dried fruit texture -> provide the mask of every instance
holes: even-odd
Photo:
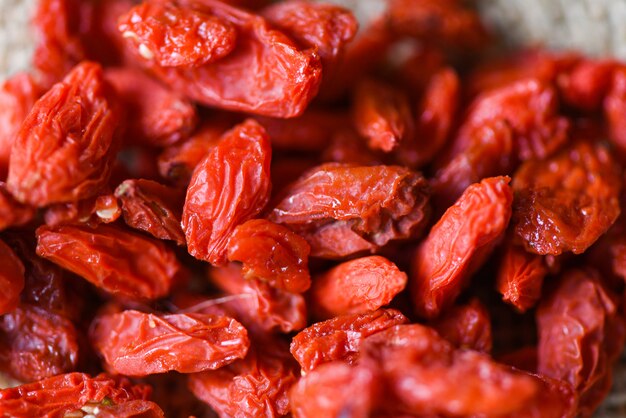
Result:
[[[366,367],[352,366],[340,361],[336,361],[324,364],[302,377],[290,392],[291,408],[294,418],[309,418],[317,416],[332,417],[341,417],[348,413],[351,418],[370,418],[374,406],[378,401],[381,391],[379,378],[374,371]]]
[[[495,56],[484,62],[477,65],[470,73],[464,85],[464,89],[469,97],[474,97],[478,94],[502,87],[522,80],[535,79],[548,83],[556,83],[559,76],[568,73],[581,61],[582,57],[577,53],[569,51],[559,52],[542,50],[537,48],[526,48],[501,56]]]
[[[267,20],[303,47],[310,48],[315,48],[321,60],[325,74],[332,69],[337,59],[341,58],[345,45],[353,39],[358,29],[358,23],[350,10],[332,4],[314,3],[298,0],[292,0],[274,4],[263,10],[262,14]]]
[[[410,281],[412,299],[416,313],[427,318],[434,318],[453,303],[475,270],[481,266],[503,234],[509,222],[513,198],[508,177],[492,177],[470,186],[452,207],[448,209],[437,223],[432,228],[427,237],[420,245],[415,253]]]
[[[427,84],[417,112],[415,133],[414,138],[410,138],[402,143],[395,154],[396,158],[405,165],[412,167],[421,167],[431,162],[434,157],[445,145],[452,129],[458,106],[460,91],[460,82],[456,73],[452,68],[446,67],[436,72],[430,79]]]
[[[610,89],[603,103],[605,117],[610,141],[614,144],[622,158],[626,155],[626,118],[624,118],[624,112],[626,109],[626,67],[620,67],[614,71],[611,81]]]
[[[489,91],[476,98],[468,111],[468,115],[459,130],[455,139],[446,153],[438,163],[439,170],[436,174],[433,187],[437,195],[443,196],[444,203],[450,204],[458,197],[460,192],[472,182],[478,181],[485,177],[507,174],[515,167],[517,161],[523,161],[534,158],[544,158],[553,153],[564,144],[568,137],[569,121],[565,118],[557,115],[557,97],[555,89],[548,84],[535,79],[527,79]]]
[[[228,261],[241,261],[243,277],[262,280],[268,282],[272,287],[294,293],[302,293],[310,287],[311,283],[308,267],[308,256],[311,248],[304,239],[283,226],[261,219],[254,219],[239,225],[234,231],[229,241],[228,252]]]
[[[368,336],[375,334],[396,325],[407,323],[408,319],[398,311],[393,309],[383,309],[363,314],[355,314],[340,316],[321,322],[316,323],[297,334],[292,341],[290,351],[305,372],[309,372],[322,364],[337,360],[342,360],[349,363],[355,363],[359,357],[361,341]]]
[[[428,196],[428,187],[425,180],[420,174],[399,166],[359,166],[329,163],[313,168],[285,190],[284,194],[268,216],[268,220],[285,225],[305,238],[311,246],[311,256],[330,258],[339,258],[367,251],[372,252],[393,240],[415,238],[421,231],[429,215]]]
[[[72,322],[62,316],[49,312],[42,308],[23,304],[19,306],[14,310],[2,316],[0,320],[0,358],[3,370],[23,382],[35,381],[74,370],[77,365],[79,353],[78,334]]]
[[[180,224],[184,199],[184,191],[163,185],[154,181],[139,179],[127,179],[115,189],[115,196],[120,200],[125,223],[134,228],[145,231],[157,238],[165,240],[171,240],[180,245],[185,245],[185,237]]]
[[[558,115],[558,100],[556,92],[552,86],[537,79],[529,79],[519,81],[503,87],[489,91],[476,98],[468,111],[468,115],[463,123],[452,147],[452,154],[460,152],[475,140],[476,130],[480,130],[485,123],[497,120],[503,121],[510,126],[514,140],[515,154],[520,161],[536,158],[544,158],[552,154],[565,143],[568,137],[569,122],[566,118]]]
[[[121,216],[122,212],[121,207],[116,197],[112,194],[104,194],[99,196],[89,198],[75,202],[54,204],[45,209],[44,218],[46,225],[51,226],[80,223],[96,226],[100,223],[111,223],[117,220]]]
[[[0,270],[0,316],[15,309],[19,303],[20,295],[24,287],[25,282],[24,278],[25,270],[24,265],[12,249],[4,241],[0,240],[0,265],[3,267]]]
[[[188,100],[154,80],[139,70],[127,68],[110,68],[105,71],[106,80],[114,87],[126,110],[126,125],[125,138],[132,142],[161,147],[175,143],[189,136],[197,124],[197,117],[194,105]]]
[[[80,286],[82,282],[73,281],[68,272],[38,256],[35,251],[36,244],[35,239],[23,231],[15,231],[3,234],[3,239],[14,251],[24,264],[25,270],[25,285],[21,295],[21,301],[26,304],[40,307],[52,313],[57,314],[78,322],[82,317],[82,309],[88,298],[89,293],[85,291],[84,286]]]
[[[558,75],[557,82],[558,88],[563,100],[566,104],[575,108],[590,112],[600,109],[603,101],[608,92],[611,85],[612,77],[614,70],[618,67],[618,63],[613,60],[595,60],[585,59],[578,63],[569,71],[564,71]]]
[[[504,418],[536,418],[553,417],[572,418],[577,416],[578,397],[571,385],[565,382],[539,375],[530,373],[530,376],[535,377],[538,385],[537,396],[523,407],[516,411],[502,416]]]
[[[440,43],[447,47],[455,47],[461,49],[476,49],[486,46],[489,39],[486,29],[481,23],[478,14],[474,11],[463,8],[460,1],[456,0],[389,0],[386,18],[386,25],[396,33],[415,37],[429,41]]]
[[[403,272],[391,261],[381,256],[368,256],[344,262],[315,278],[309,296],[311,304],[311,309],[318,318],[326,319],[345,314],[360,314],[375,310],[390,303],[393,298],[405,288],[407,281],[407,275]]]
[[[348,124],[348,117],[344,112],[330,111],[322,108],[320,109],[310,107],[301,116],[294,118],[286,119],[263,117],[256,117],[257,121],[264,126],[270,137],[273,148],[283,150],[303,151],[308,152],[324,150],[328,145],[334,133],[342,127]]]
[[[533,253],[557,255],[569,251],[578,254],[582,253],[598,239],[613,223],[620,213],[619,196],[621,181],[617,168],[609,150],[600,144],[587,141],[577,141],[558,154],[545,160],[533,160],[525,162],[514,175],[513,186],[516,196],[514,215],[516,237],[524,246],[526,250]]]
[[[237,45],[229,55],[215,62],[196,67],[183,67],[175,68],[152,65],[150,69],[171,85],[174,90],[182,92],[192,99],[205,105],[269,116],[286,118],[301,115],[311,100],[317,93],[321,79],[321,68],[320,59],[314,49],[301,50],[284,34],[271,28],[264,18],[241,9],[237,9],[216,0],[185,0],[180,3],[198,12],[214,16],[223,22],[227,22],[233,25],[237,33]]]
[[[158,169],[161,177],[177,185],[186,187],[189,183],[193,172],[195,168],[204,158],[218,143],[223,134],[232,126],[230,121],[222,119],[214,120],[210,119],[203,124],[193,135],[182,142],[168,147],[164,149],[158,158]]]
[[[17,201],[8,191],[5,183],[0,180],[0,231],[1,231],[10,227],[21,226],[27,223],[33,219],[35,215],[35,209],[27,205],[25,205]]]
[[[55,85],[37,101],[24,121],[13,146],[7,182],[8,189],[19,201],[39,207],[54,203],[75,201],[93,196],[107,184],[115,154],[116,143],[115,136],[118,119],[115,100],[103,78],[101,67],[97,63],[83,62],[76,67],[59,83]]]
[[[116,405],[99,405],[97,408],[97,417],[102,418],[165,418],[165,415],[162,409],[154,402],[142,400],[132,400]],[[85,412],[96,412],[95,407],[93,411],[91,411],[86,407],[80,408]]]
[[[41,88],[33,76],[27,73],[19,73],[4,81],[0,89],[0,179],[4,179],[8,170],[9,160],[14,140],[25,118],[33,105],[43,92]]]
[[[32,59],[35,67],[41,73],[43,84],[48,87],[59,81],[77,64],[86,58],[86,53],[79,35],[79,28],[81,21],[81,8],[79,0],[43,0],[38,2],[33,22],[38,36],[36,49]]]
[[[208,404],[223,418],[248,416],[279,417],[288,414],[289,408],[288,391],[297,380],[299,373],[298,366],[289,353],[288,346],[280,340],[268,340],[254,341],[254,347],[243,360],[239,360],[221,369],[188,375],[188,385],[192,392],[199,398]]]
[[[484,305],[477,299],[473,299],[468,304],[464,305],[455,306],[443,316],[432,323],[431,326],[444,338],[458,348],[469,349],[485,353],[490,353],[492,346],[492,336],[491,321],[489,313]]]
[[[554,293],[540,303],[537,313],[539,339],[538,352],[538,372],[552,378],[565,381],[572,385],[580,396],[579,412],[583,416],[590,416],[610,389],[611,368],[621,352],[624,342],[624,320],[619,316],[617,303],[614,296],[601,284],[598,274],[591,270],[571,270],[564,273],[558,286]]]
[[[389,152],[398,147],[401,142],[414,135],[414,125],[408,98],[405,93],[374,79],[367,79],[359,83],[355,88],[353,98],[352,116],[354,125],[359,134],[368,141],[368,145],[371,149]]]
[[[63,417],[66,413],[77,410],[88,404],[104,405],[119,404],[135,400],[146,400],[151,392],[150,388],[144,385],[133,385],[127,378],[110,376],[103,374],[93,377],[83,373],[69,373],[59,375],[38,381],[7,389],[0,390],[0,410],[8,416]]]
[[[119,30],[127,41],[136,51],[138,55],[147,60],[163,67],[198,67],[220,59],[231,53],[235,47],[237,40],[237,31],[230,23],[213,15],[178,6],[174,3],[162,2],[145,2],[135,7],[119,18]]]
[[[467,416],[482,414],[489,416],[499,416],[520,410],[538,394],[537,379],[495,362],[489,356],[470,350],[456,349],[430,328],[417,324],[394,326],[364,339],[361,345],[362,356],[374,362],[380,368],[382,375],[382,383],[393,395],[388,405],[399,413],[435,415]]]
[[[267,283],[255,278],[244,279],[241,270],[233,265],[221,268],[214,268],[209,271],[209,277],[211,282],[224,292],[234,297],[224,304],[226,308],[234,310],[236,317],[250,330],[261,330],[266,332],[275,331],[286,333],[305,328],[307,320],[306,304],[303,295],[286,292],[271,286]]]
[[[117,314],[98,316],[92,324],[90,335],[93,345],[102,356],[109,371],[130,376],[142,376],[174,370],[183,373],[192,373],[220,368],[246,356],[250,343],[246,329],[238,322],[231,318],[198,313],[160,315],[150,314],[132,310],[128,310]]]
[[[189,253],[195,257],[209,262],[214,265],[223,265],[226,261],[228,241],[236,226],[256,216],[264,207],[269,199],[271,186],[269,174],[271,157],[271,148],[268,136],[262,126],[252,119],[248,119],[223,135],[220,141],[198,165],[194,171],[188,189],[183,211],[182,225],[186,236]]]
[[[502,295],[504,301],[514,306],[518,311],[523,312],[533,307],[541,297],[542,286],[544,278],[548,273],[548,269],[544,264],[543,257],[526,252],[524,249],[514,245],[508,245],[505,249],[502,257],[497,275],[497,289]]]
[[[442,213],[456,201],[471,184],[476,183],[485,178],[509,173],[514,165],[512,155],[514,147],[512,131],[507,123],[502,121],[488,122],[478,129],[475,136],[476,139],[467,150],[457,155],[436,172],[434,178],[431,179],[433,205],[436,213]]]
[[[37,254],[84,278],[99,288],[111,294],[132,298],[147,299],[156,299],[167,295],[174,280],[182,269],[174,253],[161,242],[115,226],[99,225],[96,229],[78,225],[61,225],[54,227],[43,226],[37,229]]]

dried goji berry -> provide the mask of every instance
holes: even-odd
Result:
[[[424,179],[420,174],[399,166],[359,166],[329,163],[311,169],[287,189],[268,217],[273,222],[284,224],[304,237],[311,246],[311,255],[319,257],[338,258],[366,251],[372,252],[392,240],[415,238],[421,231],[429,215],[428,188]]]
[[[185,245],[185,237],[180,224],[184,199],[184,191],[162,185],[154,181],[139,179],[127,179],[115,189],[115,196],[120,199],[124,220],[131,227],[145,231],[157,238],[174,241],[179,245]]]
[[[241,9],[234,8],[217,0],[187,0],[179,2],[184,6],[190,5],[193,10],[217,17],[221,21],[233,24],[237,33],[237,45],[229,55],[217,61],[197,67],[161,67],[153,64],[150,69],[170,84],[172,88],[203,104],[232,110],[277,117],[292,117],[301,115],[318,90],[321,79],[321,66],[319,57],[314,49],[300,50],[286,35],[272,28],[264,18]]]
[[[452,128],[458,105],[460,90],[460,82],[454,70],[447,67],[435,73],[429,81],[419,106],[414,136],[401,143],[395,155],[400,162],[411,167],[421,167],[430,162],[446,143]]]
[[[150,314],[132,310],[127,310],[116,314],[107,314],[96,317],[91,327],[90,337],[94,346],[103,357],[107,368],[112,372],[133,376],[141,376],[174,370],[183,373],[192,373],[219,368],[245,356],[250,345],[245,327],[232,318],[197,313],[160,315]]]
[[[24,264],[25,270],[25,285],[21,295],[21,301],[26,304],[41,307],[48,311],[76,321],[80,320],[82,309],[89,297],[89,293],[82,284],[80,280],[58,266],[38,256],[35,251],[37,241],[25,231],[13,231],[3,235],[3,239],[14,251]]]
[[[344,46],[354,38],[358,28],[358,22],[350,10],[333,4],[315,3],[299,0],[288,0],[280,3],[276,3],[262,11],[263,16],[270,22],[303,47],[315,48],[321,59],[325,76],[332,70],[336,60],[341,57]]]
[[[360,135],[367,139],[369,147],[373,149],[379,149],[385,152],[389,152],[398,147],[401,142],[414,135],[414,123],[407,95],[403,92],[373,79],[369,79],[361,82],[355,87],[353,100],[352,117],[356,128]]]
[[[126,114],[126,126],[125,137],[128,141],[142,143],[154,146],[167,146],[189,136],[197,124],[197,116],[195,108],[189,100],[168,89],[139,70],[124,68],[110,68],[105,71],[105,78],[115,89],[124,106]]]
[[[288,345],[275,339],[268,341],[264,340],[253,342],[256,348],[250,350],[246,357],[218,370],[192,374],[188,376],[188,386],[196,396],[208,404],[222,417],[251,416],[278,417],[286,415],[290,410],[289,406],[288,391],[298,378],[298,366],[289,353]]]
[[[12,311],[0,317],[0,357],[2,369],[21,381],[26,382],[31,382],[74,370],[77,365],[79,353],[78,334],[74,326],[68,319],[39,307],[22,304]]]
[[[0,88],[0,179],[4,179],[9,164],[9,160],[14,140],[25,118],[35,102],[43,92],[41,86],[36,82],[35,77],[27,73],[19,73],[4,81]]]
[[[527,79],[485,93],[475,99],[455,139],[437,165],[439,169],[435,176],[434,191],[446,205],[451,203],[458,197],[460,192],[472,182],[480,181],[483,177],[509,174],[518,161],[523,161],[533,158],[544,158],[553,153],[564,144],[567,138],[569,123],[567,119],[557,115],[557,98],[555,89],[549,85],[536,79]]]
[[[526,252],[524,249],[514,245],[508,245],[505,249],[501,260],[497,277],[497,289],[503,296],[503,300],[511,304],[521,312],[523,312],[533,307],[540,298],[543,281],[548,272],[547,268],[544,264],[543,257]]]
[[[234,296],[223,303],[236,312],[236,318],[242,322],[248,329],[260,329],[264,331],[271,331],[276,330],[286,333],[304,328],[307,320],[306,304],[303,295],[290,293],[271,286],[267,283],[255,278],[244,279],[243,275],[240,269],[234,266],[229,266],[220,268],[214,268],[209,271],[210,281],[227,294]]]
[[[108,182],[115,154],[115,137],[118,115],[115,99],[103,77],[100,65],[90,62],[83,62],[76,67],[61,81],[37,101],[24,121],[13,146],[7,182],[8,190],[20,201],[36,206],[44,206],[52,203],[73,201],[93,196]]]
[[[335,361],[324,364],[302,377],[290,392],[291,410],[295,418],[309,418],[317,416],[334,417],[350,416],[352,418],[367,418],[372,416],[371,414],[382,393],[380,380],[375,371],[366,367],[352,366],[340,361]]]
[[[410,278],[413,306],[419,315],[430,318],[438,316],[442,311],[453,303],[473,273],[486,259],[503,234],[509,222],[513,198],[508,177],[493,177],[484,180],[469,187],[453,206],[449,208],[429,233],[428,237],[421,243],[414,256],[412,272]]]
[[[537,311],[537,317],[539,336],[538,361],[538,372],[552,378],[564,381],[572,385],[580,396],[579,413],[583,416],[591,416],[610,387],[611,366],[618,358],[624,343],[624,323],[618,312],[617,300],[601,283],[597,274],[591,270],[571,270],[563,274],[558,286],[552,294],[541,302]]]
[[[344,262],[315,278],[310,294],[311,308],[316,317],[325,319],[344,314],[358,314],[373,311],[389,303],[399,293],[403,290],[407,282],[407,275],[403,272],[392,262],[382,256],[368,256]]]
[[[618,67],[618,63],[613,60],[589,60],[580,61],[568,71],[562,71],[556,79],[558,88],[564,102],[568,105],[586,111],[592,112],[600,108],[605,97],[611,85],[613,71]]]
[[[195,169],[188,188],[183,212],[182,225],[186,236],[189,253],[197,258],[205,260],[215,265],[225,264],[228,241],[236,226],[252,218],[262,210],[269,199],[271,187],[269,173],[271,157],[271,146],[266,132],[256,121],[249,119],[224,134],[218,145],[211,150]]]
[[[104,374],[93,377],[83,373],[69,373],[55,376],[35,382],[12,388],[0,390],[0,409],[5,415],[12,416],[63,417],[67,413],[78,410],[87,404],[93,404],[97,405],[101,403],[105,405],[118,404],[134,400],[147,400],[151,392],[151,388],[145,385],[133,385],[127,378],[111,376]]]
[[[87,57],[79,35],[79,28],[81,21],[81,2],[77,0],[41,0],[38,4],[34,17],[34,25],[38,34],[38,40],[35,52],[33,56],[33,63],[42,76],[44,85],[48,87],[62,79],[75,65]]]
[[[235,47],[237,39],[237,30],[228,22],[210,14],[178,6],[173,2],[145,2],[135,7],[119,18],[119,29],[125,39],[137,50],[137,54],[148,61],[153,61],[164,67],[197,67],[220,59],[231,53]]]
[[[536,381],[539,386],[536,397],[525,405],[519,410],[501,417],[505,418],[524,418],[559,417],[568,418],[575,417],[577,413],[578,398],[574,390],[569,383],[541,375],[530,374],[531,376],[536,377]]]
[[[453,307],[450,311],[432,323],[431,326],[444,338],[457,347],[466,349],[470,349],[490,354],[492,346],[492,335],[490,315],[485,306],[480,303],[478,299],[473,299],[468,304]]]
[[[174,280],[181,271],[181,266],[174,253],[161,242],[115,226],[101,225],[95,228],[77,225],[62,225],[54,227],[43,226],[37,229],[37,254],[79,275],[98,287],[112,294],[133,298],[148,299],[155,299],[168,294]]]
[[[310,287],[311,281],[308,269],[308,257],[310,250],[308,243],[302,238],[285,227],[262,219],[254,219],[239,225],[234,231],[230,239],[228,249],[228,261],[238,261],[242,263],[242,272],[245,278],[254,278],[266,281],[273,287],[295,293],[302,293]]]
[[[497,55],[476,66],[467,78],[464,87],[470,97],[474,97],[478,94],[494,89],[500,88],[522,80],[535,79],[548,83],[555,83],[559,75],[570,71],[582,59],[579,54],[568,51],[561,52],[549,51],[536,48],[528,48],[512,52],[503,56]]]
[[[23,264],[16,254],[4,241],[0,240],[0,265],[3,267],[0,270],[0,315],[4,314],[13,310],[17,307],[20,299],[20,294],[23,290],[25,281],[24,278],[25,269]]]
[[[569,250],[578,255],[583,252],[590,246],[613,224],[620,212],[619,195],[621,181],[617,168],[609,150],[601,144],[588,141],[577,141],[558,154],[545,160],[530,160],[524,163],[515,174],[512,185],[516,195],[514,215],[516,237],[522,242],[526,250],[538,254],[558,255]]]
[[[361,355],[375,362],[382,371],[382,383],[394,396],[386,399],[390,404],[386,406],[398,413],[467,416],[482,414],[489,416],[497,416],[514,412],[525,407],[537,394],[539,385],[536,378],[495,362],[489,356],[470,350],[456,349],[430,328],[417,324],[394,326],[364,339],[361,344]]]
[[[355,314],[339,316],[325,321],[316,323],[297,334],[292,341],[290,351],[306,373],[322,364],[336,360],[343,360],[349,363],[354,363],[359,357],[359,344],[364,338],[396,325],[408,322],[407,318],[398,311],[393,309],[382,309],[377,311],[361,314]]]

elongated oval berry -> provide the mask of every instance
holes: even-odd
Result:
[[[100,65],[92,62],[83,62],[77,66],[60,82],[55,85],[35,103],[22,125],[12,149],[6,188],[20,201],[38,207],[53,203],[70,202],[90,197],[98,193],[108,182],[115,156],[118,115],[115,99],[109,86],[104,79]]]
[[[431,230],[428,236],[419,247],[415,255],[411,280],[411,289],[414,308],[419,315],[430,318],[438,316],[442,310],[451,305],[457,297],[471,275],[486,259],[504,232],[511,217],[513,197],[508,177],[492,177],[472,185],[468,188],[453,206],[449,208]]]
[[[229,22],[211,15],[183,7],[178,7],[173,3],[144,2],[131,10],[120,18],[118,27],[122,35],[141,57],[149,61],[154,61],[163,67],[196,67],[219,59],[231,53],[236,44],[237,32]]]
[[[37,254],[79,275],[98,287],[112,294],[141,299],[155,299],[167,295],[174,280],[181,270],[181,266],[173,252],[160,241],[114,226],[102,224],[95,228],[75,225],[62,225],[53,227],[43,226],[37,229]]]
[[[215,265],[223,265],[226,261],[228,240],[237,226],[258,214],[266,204],[270,195],[270,176],[271,146],[264,128],[254,120],[248,119],[223,135],[219,143],[194,170],[187,192],[183,213],[182,224],[186,237],[189,253],[195,257],[209,262]]]
[[[245,356],[250,345],[246,329],[238,322],[232,318],[207,314],[183,314],[155,315],[132,310],[110,315],[103,315],[97,318],[91,327],[91,340],[95,347],[103,357],[108,368],[116,373],[134,376],[142,376],[175,370],[182,373],[192,373],[219,368]]]
[[[315,278],[310,294],[313,312],[320,318],[330,318],[334,316],[345,314],[357,314],[375,310],[389,303],[397,294],[403,290],[407,282],[407,275],[403,272],[392,262],[381,256],[370,256],[344,262]]]

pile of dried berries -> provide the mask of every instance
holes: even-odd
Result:
[[[534,49],[498,56],[476,14],[454,0],[388,0],[384,14],[360,30],[350,11],[336,6],[305,1],[229,0],[40,0],[35,22],[40,38],[32,71],[7,79],[0,94],[0,370],[16,387],[0,390],[1,417],[270,417],[545,417],[590,417],[611,387],[611,370],[625,343],[626,220],[620,213],[626,154],[626,63]]]

